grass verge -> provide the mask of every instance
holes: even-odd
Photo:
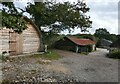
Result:
[[[41,54],[34,54],[29,57],[38,57],[51,60],[56,60],[62,57],[58,54],[58,53],[53,50],[49,50],[47,53]]]

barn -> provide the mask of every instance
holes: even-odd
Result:
[[[6,52],[6,55],[16,55],[20,54],[29,53],[37,52],[41,50],[41,43],[42,45],[41,40],[41,33],[37,26],[28,18],[26,17],[23,18],[27,21],[27,24],[26,24],[28,28],[25,30],[20,34],[17,33],[10,29],[6,28],[2,28],[0,31],[0,53]]]
[[[55,43],[55,48],[65,50],[77,52],[81,52],[79,53],[84,52],[90,52],[96,50],[95,42],[89,39],[83,39],[72,37],[65,37],[61,39]]]

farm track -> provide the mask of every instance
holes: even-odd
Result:
[[[97,49],[97,51],[95,52],[90,53],[89,55],[85,55],[77,54],[72,52],[59,50],[53,50],[55,51],[63,57],[59,59],[52,61],[39,58],[20,58],[16,58],[12,60],[6,61],[8,62],[3,62],[2,71],[3,69],[3,81],[18,82],[36,82],[34,83],[43,82],[118,82],[118,60],[114,59],[107,58],[106,55],[109,52],[105,49]]]

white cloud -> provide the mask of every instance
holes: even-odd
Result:
[[[119,0],[84,0],[87,2],[93,2],[102,3],[115,2],[119,2]]]
[[[34,3],[33,2],[32,0],[26,0],[22,1],[24,0],[19,1],[15,0],[17,1],[14,1],[15,7],[20,8],[24,10],[25,10],[25,6],[26,7],[28,2]],[[31,17],[29,13],[25,12],[24,15],[30,17]],[[19,8],[18,11],[20,11]]]
[[[92,33],[94,33],[96,29],[100,28],[103,27],[101,28],[105,28],[111,33],[119,34],[118,33],[118,0],[111,1],[109,0],[95,0],[97,1],[93,0],[86,0],[87,4],[90,8],[90,12],[87,14],[91,16],[91,19],[93,22],[92,28],[93,27],[91,30]]]

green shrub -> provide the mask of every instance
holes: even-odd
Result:
[[[3,60],[4,59],[4,55],[2,54],[0,54],[0,60]]]
[[[0,54],[0,60],[5,61],[9,59],[9,57],[7,56],[2,55],[4,54]]]
[[[111,51],[108,55],[108,57],[113,58],[120,59],[120,50],[115,50]]]

